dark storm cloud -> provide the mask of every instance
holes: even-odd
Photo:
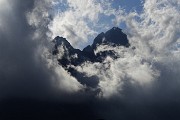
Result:
[[[42,118],[46,119],[65,118],[63,117],[72,119],[74,117],[83,118],[85,117],[94,118],[93,112],[90,107],[88,103],[88,96],[83,96],[82,100],[78,100],[80,95],[74,95],[70,94],[73,97],[66,97],[70,95],[60,95],[59,91],[52,88],[51,83],[52,85],[51,78],[55,75],[52,71],[48,69],[44,63],[44,61],[37,57],[37,48],[41,42],[33,40],[34,28],[30,27],[27,22],[26,17],[26,13],[32,9],[34,5],[34,1],[18,0],[14,1],[8,0],[8,7],[10,7],[10,10],[1,12],[1,22],[2,20],[0,31],[0,119],[38,119]],[[47,36],[43,36],[42,39]],[[54,93],[56,96],[55,98]]]
[[[7,4],[8,7],[10,7],[10,10],[5,10],[1,13],[2,25],[0,29],[0,93],[0,97],[10,96],[14,96],[18,95],[23,96],[32,96],[36,95],[36,93],[44,91],[45,92],[44,90],[49,89],[50,85],[50,80],[49,82],[50,77],[49,75],[50,73],[42,63],[42,61],[38,60],[35,59],[37,47],[37,41],[33,41],[32,38],[33,29],[29,27],[27,23],[26,16],[26,12],[27,12],[32,9],[34,2],[33,0],[29,1],[19,0],[13,1],[9,0]]]

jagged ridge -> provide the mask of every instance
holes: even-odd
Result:
[[[100,44],[101,45],[120,46],[128,47],[130,46],[129,42],[127,38],[127,35],[123,33],[121,29],[117,27],[114,27],[105,33],[102,32],[102,33],[97,36],[94,40],[93,44],[86,47],[81,51],[81,50],[73,48],[71,45],[65,38],[57,36],[53,41],[54,45],[54,49],[52,53],[54,55],[56,55],[63,51],[59,51],[58,48],[61,47],[63,48],[64,52],[63,56],[59,59],[58,60],[59,64],[73,76],[82,84],[84,84],[91,87],[96,87],[98,83],[99,82],[97,77],[95,76],[89,77],[85,77],[84,73],[81,73],[77,71],[69,65],[72,65],[77,66],[87,61],[94,62],[101,62],[108,56],[113,57],[111,58],[116,59],[117,57],[115,54],[115,52],[111,50],[106,50],[102,52],[95,54],[94,52]]]

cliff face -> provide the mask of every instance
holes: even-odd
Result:
[[[108,56],[112,57],[114,59],[118,58],[113,50],[104,50],[95,54],[94,50],[95,51],[99,45],[103,45],[116,46],[121,46],[128,47],[130,46],[129,42],[127,38],[127,35],[123,33],[121,29],[116,27],[113,27],[113,28],[106,32],[107,33],[102,33],[97,36],[94,40],[93,44],[91,45],[89,45],[82,50],[82,51],[78,49],[74,49],[71,45],[65,38],[57,36],[53,41],[54,45],[54,49],[52,53],[54,55],[62,54],[60,58],[56,60],[58,61],[58,63],[81,83],[91,87],[96,87],[96,86],[98,83],[98,78],[94,77],[96,76],[89,77],[85,77],[84,73],[81,73],[77,71],[72,67],[70,66],[76,66],[80,65],[85,62],[103,62],[104,59]]]

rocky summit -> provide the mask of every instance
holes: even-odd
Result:
[[[86,73],[81,73],[76,70],[72,67],[70,66],[78,66],[85,62],[89,62],[88,61],[93,63],[96,62],[103,62],[106,57],[109,56],[114,59],[117,59],[117,57],[114,50],[105,50],[101,52],[96,53],[94,52],[100,44],[101,45],[108,45],[113,47],[117,46],[121,46],[128,47],[130,46],[129,42],[125,33],[123,33],[121,29],[117,27],[114,27],[105,33],[100,33],[94,40],[93,44],[91,45],[89,45],[82,50],[73,48],[72,46],[65,38],[57,36],[53,41],[54,45],[54,49],[52,52],[53,55],[57,55],[61,54],[61,57],[57,59],[58,63],[82,84],[83,84],[90,87],[95,87],[97,86],[99,81],[97,77],[96,76],[88,77],[87,78],[84,74]]]

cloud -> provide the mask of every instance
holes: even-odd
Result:
[[[82,1],[55,1],[44,0],[41,5],[41,2],[35,1],[34,6],[26,15],[28,20],[29,25],[31,25],[35,31],[33,37],[28,39],[35,39],[44,45],[50,40],[49,36],[51,31],[55,36],[56,30],[60,30],[65,37],[69,36],[77,42],[83,42],[80,40],[87,40],[87,35],[94,35],[97,31],[93,30],[87,23],[92,23],[96,25],[100,19],[100,13],[108,16],[112,15],[116,15],[117,17],[112,19],[112,21],[118,19],[118,22],[125,21],[127,25],[127,30],[129,30],[127,33],[130,41],[133,46],[137,49],[133,50],[130,48],[126,49],[118,47],[112,48],[109,46],[99,46],[98,49],[101,50],[113,49],[120,58],[116,60],[108,57],[103,63],[86,63],[81,66],[76,68],[78,70],[86,73],[87,76],[92,76],[97,75],[100,81],[98,86],[103,92],[104,96],[109,96],[114,95],[114,92],[118,94],[121,90],[125,80],[129,80],[133,82],[137,83],[143,86],[144,85],[158,79],[158,77],[161,77],[162,71],[156,65],[162,64],[167,64],[166,60],[169,56],[174,59],[179,60],[175,53],[177,54],[177,47],[176,51],[171,50],[171,47],[177,43],[179,39],[179,11],[179,5],[178,1],[170,2],[165,0],[160,2],[155,0],[151,1],[145,1],[144,6],[144,11],[139,14],[135,12],[125,13],[120,9],[117,10],[111,7],[110,1],[105,1],[105,4],[103,6],[102,1],[97,2],[93,1],[88,1],[87,4],[83,2],[80,4],[78,3]],[[57,79],[60,83],[59,87],[65,89],[74,90],[76,91],[83,88],[81,84],[77,82],[77,80],[64,71],[62,68],[53,63],[55,61],[50,61],[51,56],[47,64],[54,69]],[[55,14],[52,19],[49,12],[51,8],[62,3],[63,2],[68,6],[63,13]],[[39,55],[42,51],[51,46],[47,46],[44,48],[40,45],[37,50]],[[1,4],[10,5],[6,2],[2,1]],[[10,30],[7,30],[2,36],[6,33],[11,32]],[[67,78],[65,77],[69,78],[66,81],[62,80]],[[119,18],[123,13],[123,17]],[[162,16],[160,18],[156,16]],[[38,14],[42,14],[41,16]]]
[[[42,0],[39,2],[35,1],[35,6],[33,10],[27,14],[29,24],[35,27],[40,27],[44,26],[49,28],[49,29],[48,33],[46,30],[46,33],[50,39],[54,39],[57,36],[61,36],[67,39],[73,46],[77,48],[81,48],[85,46],[87,44],[92,42],[91,40],[100,32],[105,31],[109,29],[114,26],[118,26],[120,24],[125,20],[124,16],[126,11],[121,8],[122,7],[117,8],[113,8],[112,5],[112,1],[110,0],[104,0],[106,1],[98,0],[99,1],[91,0],[86,1],[78,0],[55,0],[51,1],[47,0]],[[38,33],[41,32],[37,30],[36,35],[37,36],[43,33]],[[45,31],[42,32],[45,33]]]
[[[45,1],[40,4],[39,1],[22,1],[20,0],[12,2],[9,0],[0,2],[4,5],[0,10],[0,18],[1,16],[0,25],[0,59],[1,57],[0,64],[0,99],[7,99],[13,97],[23,97],[21,98],[30,97],[34,97],[34,98],[42,96],[46,97],[53,93],[51,92],[56,90],[60,92],[59,93],[67,91],[71,93],[71,92],[75,91],[77,92],[82,86],[72,77],[64,70],[56,65],[56,69],[48,60],[44,59],[46,55],[47,48],[51,47],[49,38],[47,36],[48,29],[47,26],[49,22],[50,18],[46,10],[48,10],[47,5],[51,1]],[[39,16],[42,12],[43,16]]]
[[[37,27],[38,25],[48,27],[46,34],[52,40],[54,37],[59,35],[65,37],[74,47],[79,47],[86,43],[91,38],[97,34],[98,30],[104,30],[108,28],[112,25],[119,25],[123,22],[127,25],[126,31],[131,45],[135,46],[135,50],[130,48],[126,49],[119,47],[113,48],[109,46],[99,46],[96,52],[103,50],[113,49],[120,58],[116,60],[111,59],[113,58],[108,58],[102,63],[85,63],[81,66],[78,66],[76,69],[81,72],[86,73],[88,77],[97,76],[99,79],[98,89],[101,88],[103,96],[111,96],[118,93],[122,91],[123,85],[126,83],[123,81],[129,81],[134,84],[144,86],[150,85],[153,81],[157,81],[162,74],[162,70],[157,67],[165,59],[167,59],[167,55],[175,59],[179,59],[174,54],[172,48],[177,50],[178,48],[174,48],[178,43],[179,37],[179,18],[176,16],[179,16],[179,5],[178,1],[171,2],[166,0],[160,1],[155,0],[151,1],[147,0],[143,2],[143,11],[139,13],[133,11],[126,13],[124,9],[118,8],[113,8],[110,0],[102,1],[88,1],[74,0],[51,1],[46,0],[43,5],[36,1],[36,5],[32,12],[29,21],[31,26],[34,20],[35,22],[33,25]],[[107,16],[110,20],[109,25],[106,25],[101,19]],[[37,21],[49,21],[44,24]],[[37,15],[40,13],[44,13],[41,17]],[[53,7],[51,12],[47,12],[50,8]],[[52,14],[51,15],[52,10],[58,11]],[[79,88],[76,80],[77,86],[73,88]],[[67,85],[71,83],[71,79]],[[58,73],[64,73],[63,71]],[[49,3],[50,7],[48,7]],[[44,8],[40,10],[40,8]]]
[[[79,92],[78,91],[83,89],[84,88],[83,85],[82,85],[73,77],[65,70],[64,70],[62,66],[59,65],[57,59],[60,59],[61,58],[64,51],[62,51],[60,50],[64,50],[62,48],[60,49],[59,47],[59,50],[62,52],[57,56],[52,56],[50,52],[47,48],[44,48],[43,54],[42,58],[46,60],[45,65],[49,68],[47,69],[51,69],[55,74],[54,73],[51,80],[53,81],[54,85],[53,85],[57,90],[71,93],[75,92]]]
[[[121,8],[117,9],[112,7],[111,2],[113,2],[108,0],[103,3],[102,1],[94,2],[96,1],[88,1],[86,4],[79,0],[74,1],[66,1],[57,2],[56,6],[62,2],[65,2],[67,8],[61,11],[57,14],[55,14],[54,19],[50,22],[49,27],[53,37],[60,34],[65,37],[75,46],[79,46],[77,42],[82,43],[87,42],[89,36],[94,36],[97,32],[96,28],[102,29],[102,27],[105,27],[103,22],[100,21],[102,17],[101,14],[108,17],[112,16],[116,16],[112,18],[110,24],[114,23],[119,26],[124,21],[127,27],[126,34],[127,32],[129,40],[132,46],[135,46],[136,49],[129,48],[127,49],[119,47],[113,48],[109,46],[99,46],[95,52],[99,52],[105,50],[112,50],[116,51],[116,55],[120,56],[120,58],[116,60],[108,57],[103,63],[93,63],[87,62],[79,66],[75,67],[78,71],[84,73],[89,77],[95,76],[99,78],[98,89],[100,88],[102,96],[109,97],[122,92],[124,84],[128,81],[135,86],[138,85],[147,87],[152,85],[154,81],[158,81],[163,73],[163,69],[158,68],[160,64],[164,64],[164,67],[166,67],[166,60],[170,57],[173,59],[179,60],[179,57],[175,57],[175,53],[177,53],[178,47],[174,47],[178,44],[179,36],[179,18],[176,16],[179,16],[179,5],[178,1],[171,2],[166,0],[160,1],[155,0],[151,1],[148,0],[144,1],[143,10],[142,12],[138,13],[134,11],[127,13]],[[100,25],[97,28],[96,25]],[[172,60],[172,64],[175,64]]]
[[[5,0],[0,2],[3,6],[0,11],[1,22],[0,31],[0,59],[1,57],[0,64],[0,99],[4,99],[12,97],[26,97],[31,96],[37,97],[40,95],[45,96],[51,92],[53,88],[52,89],[51,73],[53,77],[53,72],[47,68],[44,64],[43,60],[39,56],[38,52],[39,43],[38,41],[34,41],[32,36],[33,30],[28,24],[26,18],[26,13],[33,8],[34,1],[25,1],[19,0],[15,1]],[[50,92],[44,92],[48,90]]]
[[[82,86],[81,84],[77,82],[77,80],[69,75],[62,67],[58,65],[57,61],[53,60],[56,58],[53,58],[50,54],[52,53],[48,50],[52,49],[53,46],[51,45],[52,39],[53,38],[49,38],[49,32],[48,25],[50,24],[51,20],[51,14],[50,16],[51,8],[55,2],[56,1],[46,0],[43,0],[39,1],[35,1],[34,4],[34,8],[28,12],[26,15],[28,22],[29,25],[34,28],[33,37],[31,38],[39,43],[37,51],[38,51],[38,55],[42,57],[40,58],[43,59],[44,65],[48,67],[49,69],[53,71],[53,74],[49,77],[52,77],[48,80],[52,82],[56,85],[53,85],[55,88],[61,90],[59,91],[73,92],[77,92]],[[72,31],[70,30],[70,32],[74,32]],[[62,53],[63,55],[63,50]]]
[[[150,1],[146,0],[144,4],[144,11],[142,14],[138,15],[138,14],[133,16],[139,17],[140,21],[133,19],[127,23],[129,27],[129,30],[132,29],[132,33],[137,35],[133,35],[134,37],[138,37],[138,34],[140,38],[131,38],[133,39],[140,40],[147,43],[147,47],[144,48],[152,47],[151,48],[151,49],[162,52],[165,48],[167,48],[177,41],[179,37],[179,18],[178,19],[179,13],[179,5],[177,2],[177,1],[172,2],[165,0],[161,1],[161,2],[156,0]],[[176,2],[177,4],[175,5],[174,3]]]
[[[101,90],[100,96],[109,98],[110,97],[116,94],[117,95],[123,91],[122,87],[127,81],[134,85],[135,86],[137,85],[146,86],[150,85],[153,81],[159,77],[159,72],[149,59],[143,58],[143,56],[138,55],[131,47],[129,48],[121,47],[123,46],[115,47],[107,45],[101,45],[99,46],[98,46],[95,52],[96,53],[104,51],[113,50],[118,58],[119,59],[114,59],[109,56],[101,63],[98,62],[96,63],[87,62],[76,68],[79,72],[84,72],[88,76],[96,76],[99,78],[99,82],[100,81],[98,85]]]
[[[52,34],[52,38],[59,35],[60,36],[67,38],[72,45],[78,48],[80,48],[86,44],[90,41],[89,40],[94,38],[98,33],[99,32],[103,30],[103,31],[110,28],[110,26],[102,22],[101,19],[107,19],[104,17],[116,16],[116,14],[119,14],[119,17],[123,12],[123,11],[116,12],[116,9],[112,8],[110,0],[103,1],[99,0],[98,1],[92,0],[85,1],[81,0],[64,0],[62,1],[58,1],[56,5],[57,6],[63,5],[60,7],[58,7],[58,10],[57,14],[55,14],[53,19],[49,25],[49,28]],[[115,20],[117,25],[119,23],[120,19],[118,16],[117,20]],[[64,4],[64,5],[61,4],[65,3]]]
[[[48,43],[50,41],[56,36],[61,36],[67,38],[69,42],[73,44],[73,46],[78,47],[83,46],[84,43],[88,42],[88,38],[93,38],[98,32],[97,28],[98,29],[104,29],[105,26],[107,30],[107,26],[104,24],[99,24],[99,21],[102,15],[105,16],[110,16],[114,14],[115,13],[115,9],[111,7],[111,3],[109,0],[103,1],[90,1],[90,0],[86,2],[79,0],[74,1],[70,0],[64,1],[65,0],[60,1],[54,0],[55,1],[43,0],[41,1],[35,1],[33,10],[27,13],[27,18],[29,25],[30,25],[35,28],[33,39],[37,40],[42,39],[44,41],[40,40],[40,41],[43,45]],[[77,91],[76,90],[81,88],[78,82],[73,82],[75,86],[69,86],[72,82],[73,81],[77,81],[73,78],[68,75],[70,74],[64,72],[63,69],[58,66],[51,61],[52,57],[51,56],[47,63],[49,66],[54,67],[54,72],[57,73],[57,78],[60,83],[62,82],[63,85],[59,84],[59,88],[70,89]],[[43,49],[42,50],[42,45],[40,50],[40,52],[47,51],[46,48],[52,48],[50,47],[52,46],[47,46]],[[62,6],[57,10],[60,10],[56,13],[55,11],[57,6]],[[68,77],[64,83],[62,79],[64,75],[64,78]],[[45,52],[46,56],[44,57],[50,56],[47,52]],[[63,87],[61,86],[66,86],[67,84],[67,87]],[[118,14],[120,15],[120,11]]]
[[[16,117],[31,116],[35,118],[42,118],[49,119],[56,118],[99,119],[99,118],[112,120],[127,119],[176,119],[180,118],[179,114],[180,108],[179,85],[180,72],[179,39],[180,23],[179,12],[180,4],[179,0],[169,1],[171,0],[144,0],[144,10],[140,13],[134,12],[126,13],[121,9],[115,9],[110,5],[111,1],[97,1],[88,1],[79,5],[80,0],[64,2],[68,7],[62,12],[52,15],[53,7],[62,3],[63,1],[52,1],[48,0],[34,1],[29,1],[19,0],[15,1],[5,0],[0,0],[0,31],[0,113],[0,117]],[[115,51],[119,58],[115,60],[109,56],[101,63],[92,63],[86,62],[80,66],[74,67],[79,71],[84,72],[87,77],[97,76],[99,81],[96,87],[100,91],[87,90],[87,86],[82,85],[59,65],[57,63],[56,59],[49,54],[47,49],[51,47],[49,44],[53,37],[57,35],[67,37],[75,46],[79,47],[79,44],[87,42],[88,37],[94,36],[99,30],[103,31],[111,26],[99,23],[102,20],[101,13],[106,17],[113,15],[117,15],[110,20],[114,24],[119,25],[122,21],[126,23],[126,31],[132,47],[127,48],[106,46],[99,46],[95,53],[110,49]]]

